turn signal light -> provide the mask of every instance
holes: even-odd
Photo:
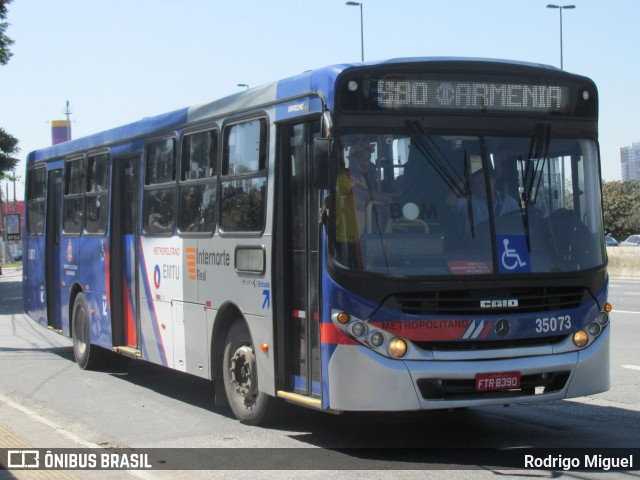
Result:
[[[344,312],[341,312],[337,314],[336,318],[339,323],[343,324],[347,324],[350,320],[350,316],[348,313]]]
[[[613,308],[611,304],[607,303],[605,303],[604,307],[604,311],[608,313],[610,313],[611,312]]]

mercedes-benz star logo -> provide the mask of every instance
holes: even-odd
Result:
[[[511,329],[511,326],[508,320],[504,319],[501,319],[496,322],[494,329],[495,333],[500,337],[504,337],[508,335]]]

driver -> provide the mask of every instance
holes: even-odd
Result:
[[[484,169],[480,168],[471,174],[470,186],[471,190],[471,201],[474,225],[479,224],[489,219],[489,191],[486,186]],[[514,211],[519,210],[520,206],[514,198],[495,189],[496,183],[494,170],[489,170],[488,173],[490,180],[491,197],[493,204],[493,211],[496,216],[502,216]],[[453,211],[463,213],[467,211],[468,206],[463,186],[451,191],[446,201]]]

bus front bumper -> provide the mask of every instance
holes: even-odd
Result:
[[[500,358],[476,360],[418,361],[402,361],[383,357],[364,346],[338,345],[328,364],[329,407],[336,410],[351,411],[403,411],[458,408],[497,404],[510,404],[549,401],[584,396],[608,390],[610,381],[609,360],[610,328],[606,328],[592,344],[583,350],[558,354],[527,356],[527,348],[522,348],[522,355],[514,358]],[[477,373],[521,372],[521,388],[517,390],[486,391],[480,392],[475,391],[475,381]],[[495,350],[495,357],[500,357],[500,350]]]

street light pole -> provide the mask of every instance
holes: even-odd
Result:
[[[352,6],[359,6],[360,8],[361,26],[361,61],[364,62],[364,45],[363,24],[363,4],[359,2],[352,1],[348,1],[345,5]]]
[[[71,140],[71,131],[70,116],[73,112],[70,108],[70,103],[67,99],[66,104],[66,108],[64,114],[66,116],[67,128],[67,141]]]
[[[560,50],[561,70],[563,70],[563,30],[562,11],[565,9],[576,9],[575,5],[562,5],[548,4],[546,8],[554,9],[558,9],[560,14]]]
[[[243,87],[247,89],[248,90],[250,88],[248,84],[242,83],[238,83],[237,86],[239,87]]]

